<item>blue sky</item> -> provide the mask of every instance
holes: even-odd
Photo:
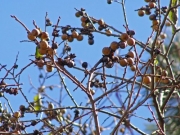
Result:
[[[114,27],[123,32],[125,32],[123,25],[125,24],[123,16],[122,9],[121,5],[117,3],[112,3],[111,5],[107,5],[106,0],[97,1],[93,0],[84,0],[72,1],[74,0],[67,1],[63,0],[45,1],[40,0],[38,1],[33,0],[29,1],[25,1],[21,0],[17,1],[3,0],[5,1],[1,1],[0,8],[1,19],[0,26],[0,38],[1,42],[0,57],[0,64],[6,64],[8,69],[12,66],[16,58],[17,53],[19,52],[18,63],[19,67],[17,70],[17,72],[24,66],[30,62],[29,59],[34,59],[34,57],[30,57],[28,56],[34,54],[35,50],[35,45],[32,43],[20,43],[21,40],[27,40],[27,35],[25,29],[16,21],[9,15],[15,15],[19,19],[31,30],[34,28],[32,21],[35,20],[38,26],[40,26],[44,31],[44,21],[45,13],[48,12],[48,16],[54,24],[55,24],[59,16],[61,17],[60,25],[64,26],[68,24],[75,27],[80,27],[81,25],[80,19],[75,17],[75,9],[85,8],[88,14],[98,19],[103,18],[106,23]],[[68,44],[72,47],[73,53],[77,53],[77,66],[79,66],[78,61],[91,61],[90,65],[94,65],[95,63],[102,55],[101,51],[104,46],[108,46],[112,41],[117,39],[112,37],[108,38],[106,36],[98,34],[94,34],[95,38],[94,37],[95,42],[93,46],[88,45],[86,36],[82,42],[76,41]],[[136,33],[135,38],[143,42],[146,41],[151,32],[151,23],[147,16],[142,17],[138,17],[137,12],[133,11],[147,4],[142,0],[135,1],[131,0],[126,0],[126,8],[129,28],[134,30]],[[26,70],[21,77],[21,81],[25,84],[22,87],[24,92],[28,95],[28,99],[32,101],[33,95],[37,91],[33,90],[29,93],[28,92],[30,86],[28,76],[31,78],[33,83],[35,87],[39,87],[38,76],[40,71],[33,65]],[[18,110],[18,107],[22,102],[26,104],[24,99],[19,95],[10,99],[13,100],[12,105],[14,110]],[[147,122],[135,119],[131,122],[139,125],[137,126],[144,130],[143,124]],[[142,115],[146,117],[152,117],[148,111],[146,116],[143,111],[146,109],[142,109],[141,111],[137,111],[137,114],[141,116]],[[79,103],[86,99],[82,95],[82,98],[78,98],[79,94],[73,93],[76,98],[77,96],[77,102]],[[56,80],[48,80],[46,84],[58,83],[58,76]],[[57,92],[53,91],[50,95],[58,99]],[[72,105],[72,102],[67,97],[66,101],[67,105]],[[74,71],[74,75],[83,76],[83,74],[79,74],[78,72]],[[126,50],[120,50],[120,54],[126,54]],[[162,5],[166,6],[168,1],[163,1],[161,4]],[[121,71],[123,68],[119,66],[119,75],[122,75]],[[47,31],[52,32],[52,28],[47,28]],[[4,72],[0,72],[0,76],[4,76]],[[59,42],[62,40],[60,38],[56,40]],[[71,86],[70,89],[72,89],[76,86]],[[57,53],[61,54],[61,50]],[[67,84],[70,83],[67,79]],[[146,54],[145,57],[149,57]]]

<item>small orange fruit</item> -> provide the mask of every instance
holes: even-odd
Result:
[[[38,63],[36,63],[39,68],[42,68],[44,65],[44,60],[41,59],[36,62]]]
[[[122,49],[126,48],[127,44],[126,40],[125,42],[121,41],[118,43],[120,48]]]
[[[133,51],[129,51],[127,54],[127,56],[132,57],[130,58],[135,58],[135,52]]]
[[[72,33],[72,37],[75,38],[77,38],[79,34],[78,33],[78,32],[74,30]]]
[[[126,33],[122,33],[120,37],[121,40],[123,41],[127,41],[129,37],[130,36]]]
[[[79,41],[82,41],[83,39],[83,35],[81,34],[79,34],[76,39]]]
[[[151,8],[155,8],[156,7],[156,3],[154,2],[149,2],[149,7]]]
[[[118,42],[114,41],[110,44],[111,51],[112,50],[114,51],[119,48],[119,46]]]
[[[144,16],[145,12],[145,11],[140,9],[139,11],[138,9],[138,14],[140,17]]]
[[[57,51],[51,48],[48,48],[47,50],[47,54],[51,56],[55,55],[56,52]]]
[[[82,16],[81,19],[82,22],[86,22],[87,21],[87,17]]]
[[[49,36],[48,32],[42,32],[41,35],[41,39],[47,40],[49,37]]]
[[[36,39],[36,35],[35,37],[32,33],[28,33],[28,39],[32,41],[34,41]]]
[[[135,45],[135,40],[133,38],[129,37],[127,41],[127,44],[131,46]]]
[[[46,65],[46,71],[48,72],[52,72],[54,68],[50,65]]]
[[[109,36],[112,34],[112,31],[109,29],[106,30],[106,35]]]
[[[100,25],[104,25],[105,23],[103,19],[99,19],[101,20],[98,20],[98,24]]]
[[[72,35],[69,35],[68,37],[68,41],[71,42],[73,42],[74,39]]]
[[[160,35],[161,39],[164,39],[168,36],[164,33],[161,33]]]
[[[68,39],[68,35],[67,34],[63,34],[61,37],[62,40],[67,40]]]
[[[127,58],[128,65],[132,66],[134,62],[133,58],[129,57],[130,58]]]
[[[45,55],[47,52],[47,50],[45,49],[41,49],[41,48],[38,50],[41,55]]]
[[[151,77],[147,75],[143,76],[143,83],[145,84],[147,84],[151,83]]]
[[[48,48],[48,42],[44,40],[41,40],[39,44],[40,45],[40,49],[43,49],[44,50]]]
[[[152,23],[154,25],[159,25],[159,20],[153,20]]]
[[[32,33],[32,35],[37,37],[40,33],[40,30],[36,28],[37,29],[33,29],[31,33]]]
[[[111,49],[109,47],[105,47],[102,49],[102,53],[105,55],[109,55],[111,53]]]
[[[135,71],[136,69],[136,65],[133,65],[130,67],[132,71]]]
[[[128,65],[128,63],[127,59],[120,59],[119,62],[122,67],[124,67]]]

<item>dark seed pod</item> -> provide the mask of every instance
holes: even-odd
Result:
[[[131,36],[135,35],[135,31],[133,30],[129,30],[128,29],[127,34]]]
[[[70,60],[67,64],[68,67],[71,68],[75,66],[75,65],[74,61]]]
[[[126,48],[127,44],[127,42],[120,41],[119,43],[118,43],[120,48],[122,49]]]
[[[88,44],[91,45],[95,44],[94,43],[94,39],[93,38],[89,38],[88,40]]]
[[[58,44],[57,43],[53,43],[52,45],[52,49],[57,49],[58,48]]]
[[[114,64],[112,61],[108,61],[110,62],[107,62],[105,66],[107,67],[105,68],[112,68]]]
[[[82,67],[86,69],[88,65],[88,63],[87,62],[83,62],[82,65]]]
[[[102,62],[107,62],[111,59],[109,57],[105,56],[102,58]]]

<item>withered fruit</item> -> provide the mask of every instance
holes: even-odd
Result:
[[[40,45],[40,49],[47,49],[48,47],[48,42],[44,40],[41,40],[39,44]]]
[[[91,95],[94,95],[95,94],[95,90],[91,89],[90,90]]]
[[[155,25],[159,25],[159,20],[155,19],[157,20],[152,20],[152,24]]]
[[[164,39],[168,36],[164,33],[161,33],[160,35],[161,39]]]
[[[127,54],[128,57],[135,58],[135,52],[133,51],[129,51]]]
[[[125,42],[121,41],[118,43],[120,48],[122,49],[126,48],[127,44],[126,40]]]
[[[73,30],[72,35],[73,38],[77,38],[79,34],[76,30]]]
[[[56,51],[55,49],[49,48],[47,50],[47,54],[51,56],[55,55]]]
[[[83,28],[88,28],[89,24],[90,23],[82,22],[81,25]]]
[[[18,118],[22,115],[21,114],[20,112],[14,112],[13,117]]]
[[[156,3],[154,2],[149,2],[149,7],[151,8],[155,8],[156,7]]]
[[[127,66],[128,64],[128,63],[127,59],[125,59],[121,58],[120,60],[119,58],[119,64],[123,67]]]
[[[147,84],[151,83],[151,77],[147,75],[143,76],[143,83],[145,84]]]
[[[150,2],[152,0],[143,0],[146,2]]]
[[[114,41],[110,44],[110,46],[111,50],[115,51],[116,50],[120,47],[119,46],[118,42]]]
[[[41,36],[42,41],[44,39],[45,40],[49,39],[49,35],[48,32],[43,32],[42,31]]]
[[[106,62],[110,61],[110,58],[106,56],[105,55],[102,59],[102,62]]]
[[[38,63],[36,63],[39,68],[42,68],[44,65],[44,60],[41,59],[36,62]]]
[[[32,35],[37,37],[40,33],[40,30],[36,28],[37,29],[34,29],[31,31]]]
[[[38,50],[41,55],[43,55],[47,54],[47,49],[41,49],[41,48]]]
[[[126,33],[123,33],[120,35],[120,39],[123,41],[127,41],[129,37],[130,36]]]
[[[82,65],[82,67],[86,69],[88,67],[88,63],[87,62],[83,62]]]
[[[140,9],[139,11],[138,9],[138,14],[140,17],[144,16],[145,12],[145,11]]]
[[[109,29],[106,30],[106,35],[109,36],[112,34],[112,31]]]
[[[127,59],[128,65],[131,66],[134,64],[134,59],[130,57],[128,58]]]
[[[81,20],[82,22],[86,22],[88,18],[83,16],[82,15]]]
[[[131,65],[131,67],[130,67],[132,71],[135,71],[136,69],[136,65]]]
[[[163,70],[161,74],[163,76],[167,76],[168,75],[168,71],[167,70]]]
[[[151,14],[149,17],[150,20],[156,20],[156,15],[155,14]]]
[[[153,25],[152,27],[154,31],[158,31],[158,27],[160,26],[157,25]]]
[[[83,15],[81,11],[79,11],[74,14],[76,15],[74,16],[79,17]]]
[[[171,23],[167,21],[165,24],[165,26],[169,27],[170,25],[171,27]]]
[[[29,40],[34,41],[36,38],[37,37],[31,34],[33,33],[28,33],[28,36],[27,36]]]
[[[117,56],[112,56],[112,61],[115,62],[119,62],[119,57]]]
[[[94,43],[94,39],[93,38],[89,38],[88,40],[88,44],[91,45],[95,44]]]
[[[67,34],[63,34],[62,36],[61,34],[61,39],[63,40],[67,40],[68,39],[68,35]]]
[[[103,19],[99,19],[101,20],[98,20],[98,24],[100,25],[104,25],[105,23]]]
[[[135,45],[135,40],[133,38],[129,37],[127,41],[127,44],[131,46]]]
[[[105,66],[107,68],[112,68],[114,65],[115,64],[111,61],[110,61],[106,63]]]
[[[82,41],[83,39],[83,35],[81,34],[79,34],[76,39],[79,41]]]
[[[57,49],[58,48],[58,44],[57,43],[53,43],[52,45],[52,49]]]
[[[127,34],[131,36],[135,35],[135,31],[133,30],[129,30],[128,29]]]
[[[68,37],[68,41],[71,42],[73,42],[74,39],[72,35],[69,35]]]
[[[46,71],[48,72],[52,72],[54,68],[50,65],[46,65]]]
[[[110,55],[111,51],[112,50],[108,47],[104,47],[102,50],[102,53],[105,55]]]

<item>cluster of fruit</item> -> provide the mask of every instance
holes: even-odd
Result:
[[[18,88],[7,88],[9,89],[4,89],[3,91],[10,94],[11,96],[11,94],[16,95],[18,94]],[[2,92],[1,91],[1,93],[2,93]]]
[[[157,31],[159,27],[159,19],[157,19],[157,18],[159,14],[159,12],[164,13],[168,12],[167,11],[167,7],[163,7],[160,9],[158,9],[156,4],[156,0],[146,0],[144,1],[148,3],[149,4],[144,7],[141,7],[138,11],[138,15],[141,17],[145,15],[145,14],[150,16],[149,17],[149,18],[152,22],[152,26],[153,30]],[[151,14],[151,10],[154,9],[154,14]]]

